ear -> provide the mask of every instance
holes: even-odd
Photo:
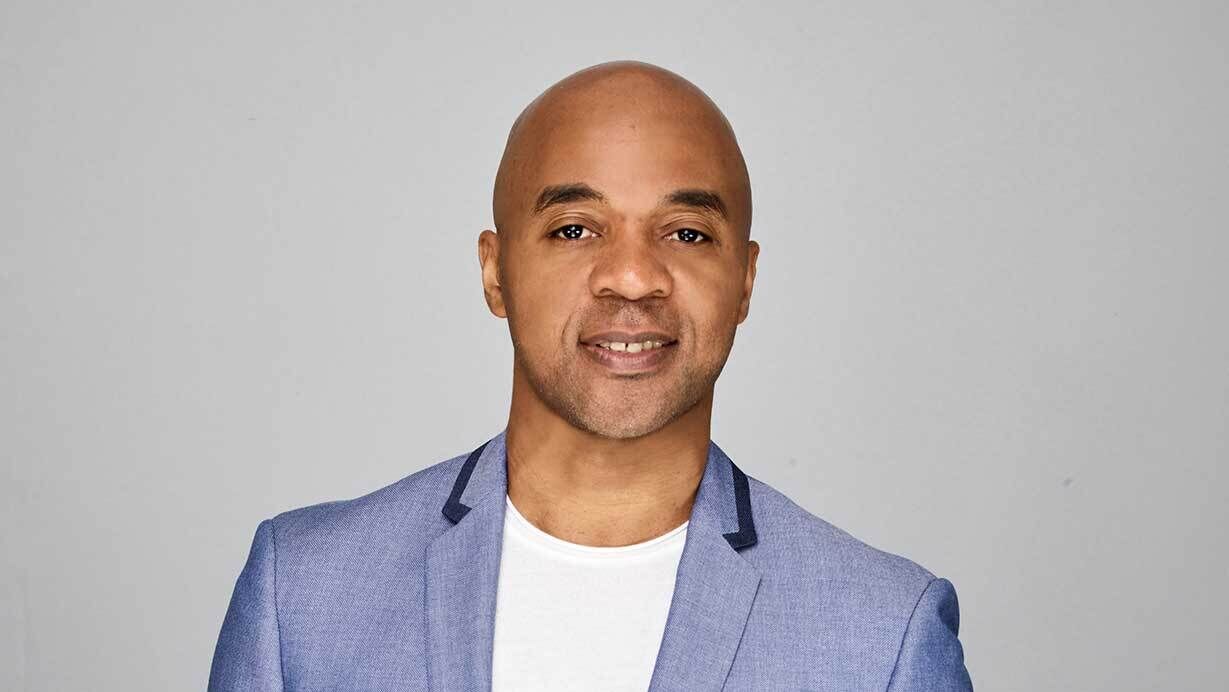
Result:
[[[478,238],[478,258],[480,264],[484,296],[490,311],[497,317],[506,318],[507,314],[503,297],[499,267],[500,239],[497,232],[488,229],[481,232]]]
[[[759,251],[759,244],[755,241],[749,241],[747,252],[747,261],[746,272],[744,280],[743,294],[739,309],[738,325],[742,323],[748,315],[750,302],[756,274],[756,267]]]

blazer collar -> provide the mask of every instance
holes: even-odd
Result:
[[[649,688],[650,692],[673,690],[719,689],[728,673],[760,581],[760,572],[738,552],[755,545],[757,537],[747,477],[711,439],[706,467],[693,505],[666,625]],[[495,607],[507,488],[505,429],[470,453],[458,471],[441,512],[453,525],[428,545],[425,582],[428,667],[431,690],[488,690],[491,684]]]

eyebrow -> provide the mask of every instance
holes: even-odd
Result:
[[[591,201],[606,205],[607,199],[603,194],[584,183],[566,183],[545,187],[536,200],[532,213],[536,215],[553,206],[580,201]],[[727,208],[720,195],[716,191],[693,188],[686,188],[673,191],[663,196],[657,206],[684,206],[715,213],[725,220],[729,219]]]
[[[591,201],[606,204],[606,199],[601,193],[584,183],[566,183],[564,184],[548,186],[543,189],[533,208],[533,215],[539,214],[552,206],[579,201]]]
[[[699,189],[681,189],[672,192],[663,197],[660,206],[665,206],[669,205],[690,207],[715,213],[725,220],[729,219],[726,206],[719,194],[714,191]]]

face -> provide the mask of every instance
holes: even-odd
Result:
[[[731,350],[737,327],[747,316],[759,245],[746,239],[751,204],[740,159],[714,127],[674,106],[630,113],[616,108],[594,108],[605,117],[548,117],[529,142],[506,188],[508,203],[497,234],[485,231],[479,241],[488,303],[495,314],[507,318],[515,353],[514,387],[526,385],[541,403],[577,428],[608,438],[633,438],[652,433],[707,400]],[[607,349],[604,342],[623,342],[640,340],[621,351]]]

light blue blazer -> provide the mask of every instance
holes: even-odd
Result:
[[[209,691],[473,691],[490,689],[495,608],[506,494],[506,429],[472,452],[442,461],[363,497],[295,509],[261,522],[223,622],[212,663]],[[707,465],[694,502],[669,613],[649,689],[654,692],[722,690],[927,691],[972,689],[958,635],[958,601],[952,584],[904,558],[876,550],[802,509],[780,492],[742,472],[718,446],[710,441]]]

